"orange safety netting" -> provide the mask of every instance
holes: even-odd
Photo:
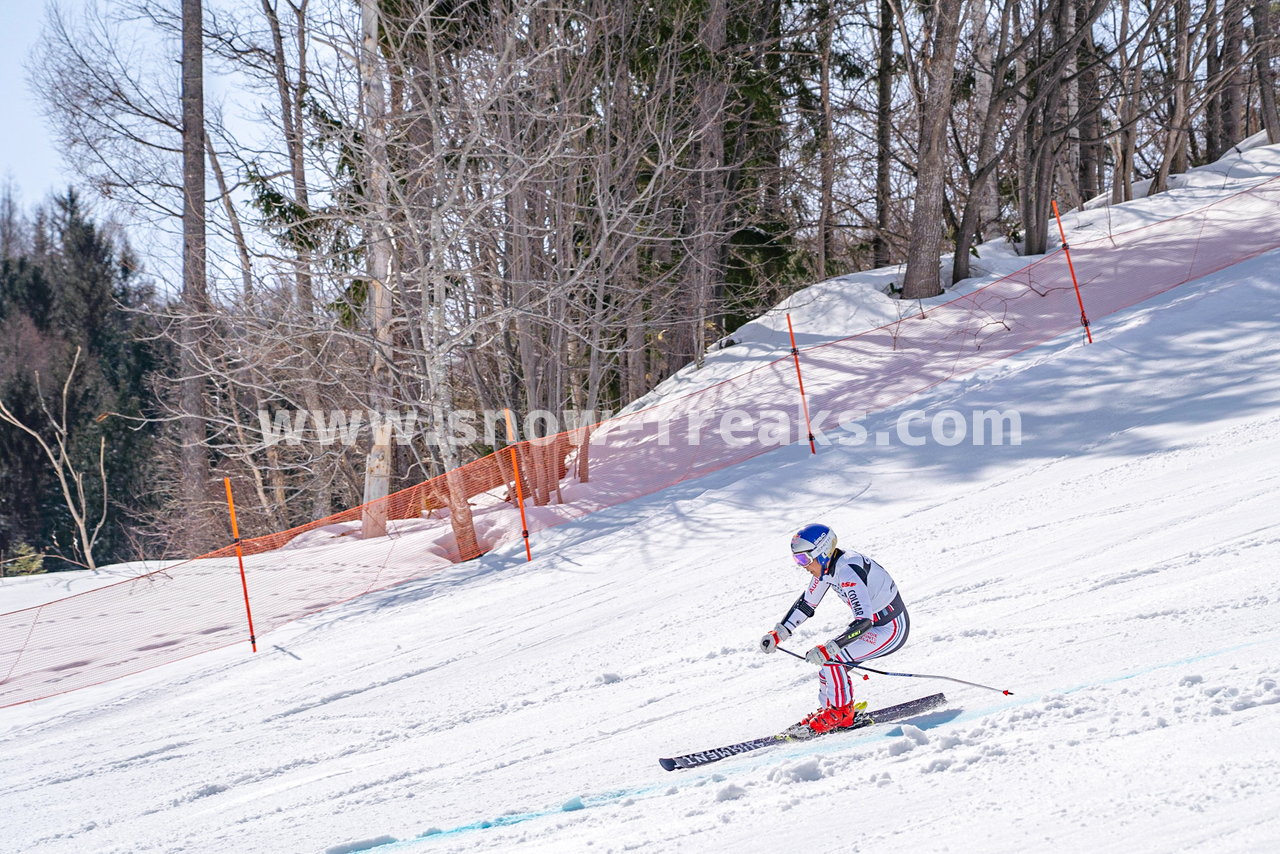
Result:
[[[511,448],[380,500],[296,528],[242,542],[255,626],[260,636],[291,621],[355,597],[404,582],[521,539]],[[786,354],[709,388],[556,436],[515,445],[530,532],[536,532],[730,466],[806,436],[791,355]],[[249,639],[233,545],[186,563],[0,617],[0,708],[84,687]],[[1066,263],[1059,251],[974,292],[852,337],[799,349],[814,432],[836,430],[842,418],[884,409],[938,384],[1046,341],[1079,326],[1080,314]],[[1071,246],[1087,313],[1095,320],[1280,245],[1280,178],[1183,215]],[[387,535],[361,539],[362,522],[372,519]]]

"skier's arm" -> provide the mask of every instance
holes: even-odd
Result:
[[[787,630],[788,634],[794,631],[797,627],[814,614],[815,609],[825,594],[828,585],[815,578],[804,593],[795,601],[782,620],[779,625]]]
[[[828,642],[828,648],[833,646],[843,649],[853,642],[873,626],[873,620],[869,618],[864,618],[856,620],[849,624],[845,631]]]
[[[814,608],[823,599],[827,585],[815,579],[806,591],[800,596],[773,630],[767,633],[761,638],[760,647],[763,652],[772,653],[780,643],[790,638],[795,628],[814,614]]]
[[[813,608],[807,605],[802,595],[784,617],[773,629],[761,638],[760,647],[763,652],[770,653],[777,649],[779,644],[792,636],[792,627],[798,625],[813,614]]]

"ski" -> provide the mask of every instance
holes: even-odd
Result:
[[[789,735],[785,732],[682,756],[658,759],[660,764],[667,771],[701,766],[726,758],[774,745],[791,742],[806,741],[821,736],[817,734],[803,738]],[[947,701],[943,693],[939,693],[865,713],[871,720],[870,726],[904,719],[916,714],[938,707]],[[849,728],[830,732],[849,732]]]

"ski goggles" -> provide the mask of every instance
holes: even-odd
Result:
[[[803,567],[807,567],[814,558],[810,552],[797,552],[793,554],[793,558],[798,566]]]

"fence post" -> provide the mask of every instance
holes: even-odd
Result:
[[[786,314],[786,316],[791,346],[790,352],[794,360],[803,412],[805,420],[807,435],[811,450],[811,454],[816,454],[815,438],[813,433],[804,389],[799,360],[790,313]]]
[[[509,447],[511,455],[517,499],[521,520],[522,529],[521,534],[523,538],[526,551],[527,561],[532,561],[529,539],[529,533],[524,506],[522,486],[514,430],[510,409],[504,409]]]
[[[252,651],[256,653],[256,637],[253,626],[241,543],[229,476],[224,478],[224,482],[229,510],[235,550],[238,561],[243,593],[248,621],[249,632]]]
[[[1079,288],[1063,226],[1055,199],[1051,203],[1053,212],[1059,229],[1061,240],[1061,247],[1064,252],[1079,305],[1081,323],[1085,330],[1088,343],[1093,343],[1090,327],[1090,323],[1085,310]]]

